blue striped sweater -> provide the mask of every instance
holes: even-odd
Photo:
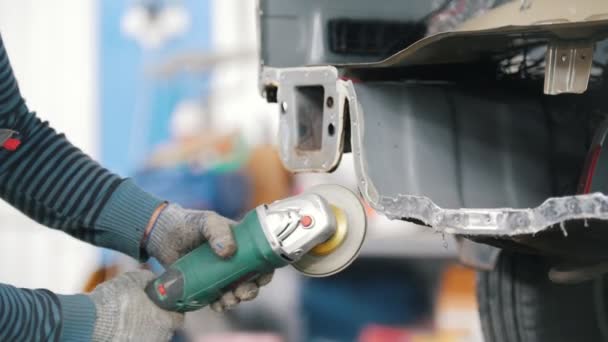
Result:
[[[105,169],[71,144],[63,134],[59,134],[28,109],[20,93],[0,35],[0,128],[17,131],[22,144],[14,151],[0,148],[0,197],[36,221],[49,227],[59,229],[81,240],[122,252],[140,259],[140,243],[143,232],[153,212],[163,202],[140,189],[128,179],[123,179]],[[58,295],[46,290],[20,289],[0,283],[0,341],[67,341],[90,340],[95,320],[95,307],[86,295]],[[2,234],[0,222],[0,239]]]

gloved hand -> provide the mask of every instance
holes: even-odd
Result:
[[[99,285],[95,289],[89,296],[95,304],[97,317],[92,338],[94,342],[103,341],[168,341],[173,335],[174,331],[183,325],[184,314],[165,311],[154,304],[148,297],[144,291],[145,286],[156,277],[152,272],[143,270],[123,274]]]
[[[170,265],[178,259],[203,243],[209,243],[213,251],[222,258],[228,258],[233,255],[238,247],[233,239],[231,227],[236,223],[211,211],[187,210],[176,204],[169,204],[162,210],[144,243],[144,247],[148,254],[156,258],[165,266]],[[259,277],[254,281],[241,284],[231,291],[226,292],[221,298],[210,306],[214,311],[221,312],[234,307],[241,301],[253,300],[257,295],[260,287],[270,282],[273,274],[269,273]]]

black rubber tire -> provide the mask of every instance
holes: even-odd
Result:
[[[549,265],[542,257],[502,252],[494,271],[478,272],[477,293],[481,323],[486,342],[540,342],[607,341],[605,306],[606,282],[602,279],[575,285],[564,285],[552,283],[548,278]]]

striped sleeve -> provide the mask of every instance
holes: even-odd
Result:
[[[28,109],[20,93],[0,35],[0,128],[15,131],[22,144],[15,150],[0,148],[0,197],[36,221],[44,225],[61,230],[79,239],[122,252],[140,259],[140,241],[146,226],[154,211],[162,201],[140,189],[130,180],[121,178],[105,169],[71,144],[63,134],[59,134]],[[95,306],[86,295],[60,296],[45,290],[28,290],[0,284],[0,341],[27,341],[90,340],[95,320]]]
[[[0,284],[0,341],[83,341],[90,340],[93,332],[96,315],[95,306],[88,296],[82,295],[57,295],[47,290],[42,289],[38,290],[21,289],[8,285]]]
[[[0,195],[7,201],[31,217],[46,225],[64,230],[91,229],[108,196],[121,182],[120,178],[104,169],[67,141],[63,134],[57,134],[46,122],[42,122],[34,113],[29,112],[19,91],[5,50],[0,40],[0,127],[16,131],[22,144],[16,151],[0,150]]]
[[[29,111],[21,94],[0,35],[0,129],[7,129],[17,132],[16,136],[22,143],[14,152],[0,147],[0,196],[12,205],[41,224],[61,230],[77,238],[94,244],[123,252],[136,258],[140,257],[140,241],[146,226],[152,214],[162,201],[138,188],[131,180],[125,180],[105,169],[69,142],[63,134],[59,134],[45,122],[41,121],[34,113]]]
[[[46,290],[32,290],[20,289],[7,285],[0,284],[0,341],[58,341],[61,333],[61,322],[60,305],[57,296]]]

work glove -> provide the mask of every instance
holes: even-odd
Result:
[[[204,243],[209,243],[213,251],[222,258],[230,258],[238,248],[232,234],[232,228],[236,223],[211,211],[187,210],[176,204],[169,204],[161,212],[144,243],[144,247],[149,255],[156,258],[165,266],[169,266],[182,256]],[[233,308],[240,302],[254,299],[257,295],[260,287],[269,283],[273,273],[262,275],[253,281],[240,284],[233,290],[228,291],[219,299],[210,306],[213,311],[220,312]]]
[[[89,295],[96,307],[96,319],[92,338],[94,342],[107,341],[168,341],[173,335],[175,330],[183,326],[184,314],[165,311],[152,302],[144,291],[145,286],[156,277],[151,271],[143,270],[123,274],[99,285]]]

